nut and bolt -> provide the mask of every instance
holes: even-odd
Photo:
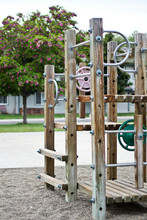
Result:
[[[92,130],[91,129],[90,134],[94,135],[94,130]]]
[[[97,42],[101,42],[102,39],[101,36],[97,35],[99,36],[95,36],[97,37],[95,38]]]
[[[138,135],[138,139],[141,140],[143,139],[143,134],[141,133],[139,134]]]
[[[90,202],[95,203],[95,198],[91,198],[90,201]]]
[[[102,72],[99,68],[96,72],[97,77],[98,76],[101,76]]]

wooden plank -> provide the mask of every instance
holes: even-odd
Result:
[[[40,149],[40,152],[39,153],[47,157],[55,159],[62,161],[66,161],[67,163],[68,159],[68,156],[66,155],[64,155],[60,153],[50,150],[46,149]]]
[[[92,196],[92,187],[84,183],[82,183],[78,182],[77,186],[78,190],[79,190],[91,196]]]
[[[116,194],[121,196],[125,203],[126,202],[131,202],[132,200],[132,196],[131,196],[127,193],[120,190],[120,188],[111,183],[107,181],[106,184],[106,188],[110,190],[109,191],[115,192]]]
[[[126,185],[123,185],[122,181],[121,183],[116,181],[112,181],[112,185],[113,183],[114,185],[119,187],[120,189],[120,191],[124,192],[131,196],[132,197],[132,201],[135,202],[139,201],[141,196],[137,193],[136,194],[135,190],[131,189],[131,187],[127,187]]]
[[[91,69],[91,94],[94,99],[91,103],[91,127],[94,131],[94,135],[91,135],[92,139],[92,162],[95,166],[95,169],[93,169],[92,186],[92,197],[96,200],[92,205],[92,215],[93,219],[98,219],[105,220],[106,211],[105,184],[106,179],[105,178],[105,136],[104,129],[105,131],[104,120],[104,81],[103,50],[103,22],[101,18],[92,18],[90,21],[90,29],[93,31],[90,35],[90,60],[93,61],[93,66]],[[102,39],[99,43],[95,40],[98,35]],[[102,73],[100,76],[95,74],[99,69]]]
[[[113,102],[117,103],[115,102],[125,102],[138,103],[147,102],[147,96],[145,95],[105,95],[105,98],[108,98],[103,101],[110,103]]]
[[[46,75],[45,80],[45,96],[46,100],[45,105],[45,122],[46,128],[45,126],[44,143],[44,148],[47,149],[55,151],[54,150],[54,108],[48,108],[49,104],[53,105],[54,103],[54,83],[51,83],[51,84],[47,81],[50,79],[54,79],[54,66],[52,65],[45,65],[45,71]],[[44,170],[45,174],[54,177],[54,159],[46,157],[44,159],[44,165],[45,163]],[[46,183],[45,182],[45,187],[50,189],[53,190],[54,188],[53,186]]]
[[[54,124],[54,128],[63,129],[64,129],[65,123],[55,122]]]
[[[108,195],[113,198],[115,204],[116,203],[122,203],[123,201],[123,200],[122,196],[118,195],[118,193],[116,191],[114,192],[110,190],[112,189],[106,186],[106,195]]]
[[[68,190],[66,193],[66,201],[69,202],[76,200],[77,196],[77,147],[76,120],[76,80],[71,80],[70,77],[71,74],[76,74],[76,50],[74,49],[71,50],[70,47],[76,44],[76,34],[75,30],[67,30],[65,34],[65,96],[67,97],[67,101],[65,103],[65,123],[67,127],[67,129],[65,133],[65,152],[68,156],[68,161],[66,164],[66,182],[68,185]]]
[[[147,192],[144,192],[139,189],[137,189],[136,190],[135,185],[132,184],[132,185],[128,182],[125,180],[116,180],[116,182],[121,184],[126,188],[131,191],[139,195],[140,195],[140,199],[143,201],[146,201],[147,199]]]
[[[136,132],[134,136],[134,140],[135,152],[134,157],[135,155],[135,161],[137,164],[135,168],[136,168],[135,171],[135,184],[136,188],[143,188],[144,184],[143,183],[143,116],[141,115],[136,115],[135,113],[134,120],[134,127],[136,131]]]
[[[38,176],[40,176],[40,179],[47,183],[49,185],[51,185],[57,187],[62,190],[68,190],[68,185],[62,181],[54,178],[45,174],[42,173]]]
[[[79,102],[79,118],[85,118],[85,111],[86,105],[85,107],[85,102]],[[80,62],[79,64],[79,68],[86,66],[86,63]],[[85,95],[85,92],[84,92],[80,90],[79,91],[79,95]]]
[[[107,134],[107,163],[110,164],[116,164],[117,162],[117,134]],[[109,73],[109,76],[107,80],[107,94],[110,95],[116,95],[117,93],[117,67],[112,67],[108,66],[107,69],[107,73]],[[113,102],[107,104],[107,121],[110,122],[117,122],[117,103]],[[111,42],[113,41],[107,43],[107,63],[111,63],[111,53],[114,52],[114,51],[117,46],[117,42]],[[107,168],[107,179],[112,180],[117,179],[117,167],[111,167]]]
[[[77,96],[77,102],[91,102],[90,96],[88,95],[81,95]]]
[[[135,95],[146,95],[146,55],[147,57],[146,53],[141,53],[141,48],[146,48],[146,38],[147,40],[146,34],[136,33],[135,38],[135,42],[137,42],[137,46],[135,48],[135,69],[137,69],[137,74],[135,74]],[[142,114],[143,116],[143,123],[146,128],[146,103],[141,103],[141,102],[135,104],[135,114]],[[143,161],[146,162],[147,160],[147,155],[146,144],[144,144],[143,149]],[[145,165],[144,167],[144,180],[146,183],[147,179],[147,169]]]

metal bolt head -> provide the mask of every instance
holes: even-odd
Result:
[[[38,175],[37,178],[40,179],[41,179],[41,175]]]
[[[90,202],[95,203],[95,198],[91,198],[90,201]]]
[[[99,68],[96,72],[97,77],[98,76],[101,76],[102,73],[100,69]]]
[[[41,149],[40,149],[36,151],[39,153],[41,153]]]
[[[43,127],[46,127],[46,124],[43,124]]]
[[[48,106],[49,109],[53,108],[53,106],[54,105],[50,104]]]
[[[64,101],[66,102],[67,101],[67,97],[64,97]]]
[[[94,99],[93,96],[90,96],[90,99],[93,103]]]
[[[91,62],[87,64],[89,65],[87,66],[93,67],[93,63]]]
[[[46,77],[46,73],[43,73],[43,76]]]
[[[89,29],[88,32],[91,33],[92,33],[92,29]]]
[[[143,139],[143,134],[141,133],[139,134],[138,135],[138,139],[141,140]]]
[[[94,135],[94,130],[92,130],[91,129],[90,134]]]
[[[89,166],[91,167],[90,168],[94,170],[95,169],[95,165],[93,164]]]
[[[46,98],[44,98],[43,101],[46,102]]]
[[[102,39],[101,36],[97,35],[99,36],[95,36],[97,37],[95,38],[97,42],[101,42]]]

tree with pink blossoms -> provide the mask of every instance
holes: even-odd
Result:
[[[44,65],[49,64],[55,65],[55,71],[59,73],[64,71],[64,34],[66,29],[73,28],[77,29],[77,38],[77,43],[85,40],[86,33],[78,30],[76,26],[76,21],[72,20],[77,14],[70,12],[66,11],[63,7],[57,6],[53,6],[49,8],[49,13],[46,15],[42,15],[39,11],[30,13],[32,14],[26,16],[19,12],[16,17],[8,16],[4,19],[0,28],[0,95],[21,95],[23,98],[23,123],[27,123],[27,97],[39,91],[43,91],[43,86],[44,76],[43,78]],[[87,51],[87,47],[85,46],[77,52],[77,62],[79,62],[86,57]],[[64,91],[64,86],[62,81],[59,90],[62,94]]]

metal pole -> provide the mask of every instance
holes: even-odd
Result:
[[[74,48],[76,48],[90,43],[90,40],[84,42],[71,46],[70,49],[71,50]]]

